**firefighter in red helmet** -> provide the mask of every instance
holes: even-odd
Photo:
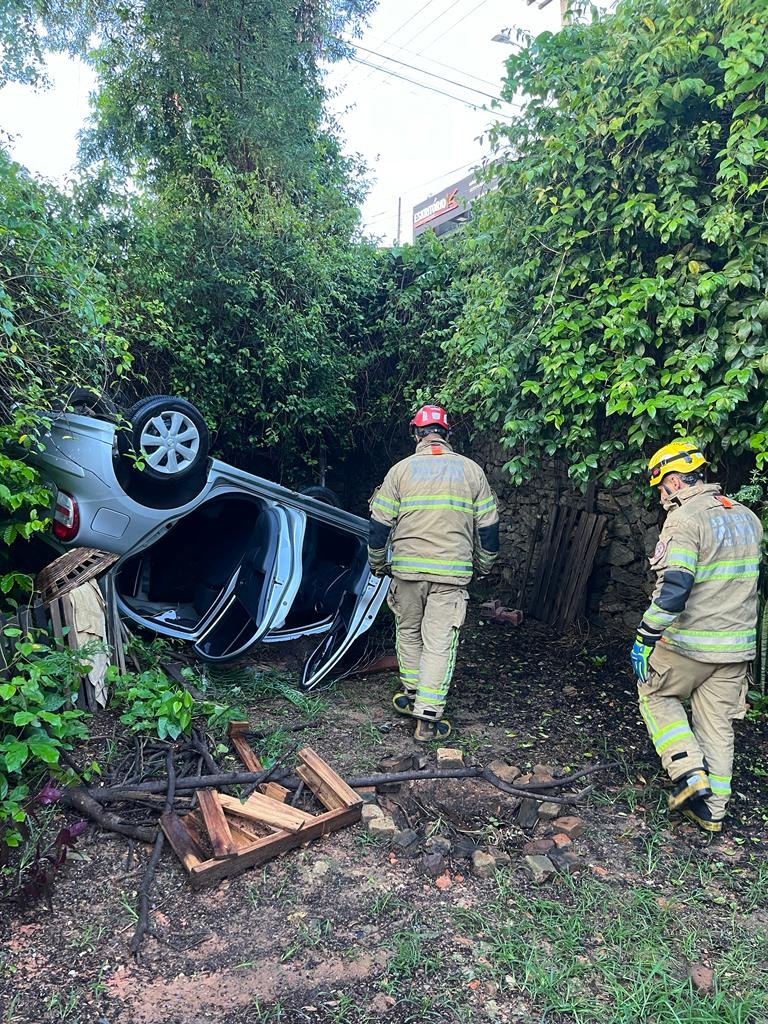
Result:
[[[388,601],[396,619],[397,651],[402,689],[393,699],[396,711],[417,718],[415,739],[419,742],[448,737],[452,725],[442,716],[455,664],[460,629],[466,617],[467,587],[474,574],[482,577],[491,571],[499,550],[499,523],[496,502],[484,472],[475,462],[455,452],[448,441],[450,427],[446,411],[438,405],[424,405],[409,422],[417,446],[414,454],[393,466],[372,498],[368,556],[373,574],[393,576]]]

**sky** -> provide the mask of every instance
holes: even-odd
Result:
[[[364,34],[356,40],[356,60],[344,60],[329,69],[327,84],[333,93],[330,109],[340,125],[347,151],[361,156],[369,171],[370,191],[363,208],[363,229],[388,245],[398,238],[398,200],[401,208],[400,241],[410,242],[413,206],[466,175],[490,152],[485,134],[497,114],[480,108],[498,95],[511,45],[492,41],[493,36],[509,28],[513,40],[519,28],[535,34],[560,28],[559,1],[553,0],[542,9],[523,0],[381,0]],[[34,172],[64,186],[76,161],[77,135],[88,115],[88,96],[96,84],[90,67],[60,54],[49,58],[50,88],[44,91],[13,85],[0,90],[0,129],[10,134],[13,157]],[[499,112],[511,114],[515,108],[504,105]]]

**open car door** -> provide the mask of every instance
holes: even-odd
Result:
[[[284,622],[301,583],[302,567],[300,554],[305,520],[303,514],[294,510],[274,506],[266,508],[259,514],[249,548],[242,560],[230,591],[217,616],[203,635],[194,645],[194,650],[202,659],[212,662],[227,661],[242,655],[259,641],[270,629],[278,627]]]
[[[373,577],[368,569],[367,550],[363,550],[358,563],[348,575],[349,582],[341,598],[331,626],[316,649],[310,654],[303,667],[300,685],[303,690],[310,691],[324,681],[328,682],[334,678],[333,674],[351,647],[372,625],[389,589],[390,579]]]

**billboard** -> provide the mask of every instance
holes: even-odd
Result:
[[[413,207],[412,225],[414,238],[431,227],[438,235],[452,229],[469,220],[472,203],[481,195],[487,192],[493,186],[492,182],[478,181],[473,173],[428,197]]]

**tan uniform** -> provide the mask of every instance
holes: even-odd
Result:
[[[640,631],[662,633],[650,659],[648,681],[638,686],[641,712],[662,764],[674,781],[696,768],[706,768],[713,793],[706,801],[714,819],[722,819],[730,796],[733,755],[733,720],[744,717],[748,672],[756,649],[757,590],[762,534],[761,522],[748,508],[721,495],[719,485],[699,483],[675,494],[650,566],[657,572],[657,583]],[[691,699],[692,730],[681,700]]]
[[[414,713],[421,718],[441,719],[455,663],[459,630],[465,619],[468,596],[466,589],[475,569],[481,576],[489,572],[498,554],[498,514],[495,499],[482,469],[471,460],[454,452],[449,443],[434,434],[419,442],[415,454],[393,466],[371,501],[372,516],[369,555],[373,571],[381,571],[387,560],[387,541],[391,542],[391,573],[393,577],[388,600],[396,621],[398,658],[403,688],[415,698]]]

